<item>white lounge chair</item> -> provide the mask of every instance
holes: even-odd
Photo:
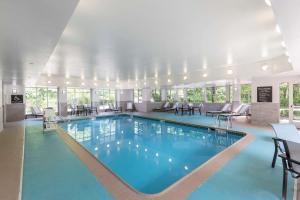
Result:
[[[43,113],[38,106],[32,106],[31,109],[32,114],[35,118],[40,117],[44,116],[43,115]]]
[[[220,114],[230,113],[231,111],[231,106],[233,106],[229,103],[226,103],[222,108],[221,110],[215,111],[208,111],[206,112],[206,116],[210,115],[213,116]]]
[[[131,113],[134,109],[133,108],[133,103],[131,102],[127,102],[125,111],[131,111]]]
[[[288,123],[281,123],[279,124],[271,124],[275,134],[275,137],[273,138],[274,144],[274,149],[275,147],[272,163],[272,168],[274,168],[276,163],[277,156],[279,151],[282,153],[286,152],[285,151],[284,146],[282,141],[289,141],[293,142],[300,143],[300,134],[294,124]]]

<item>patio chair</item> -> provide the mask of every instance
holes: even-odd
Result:
[[[170,107],[170,103],[168,102],[166,102],[163,104],[162,105],[160,108],[156,108],[152,110],[156,112],[161,112],[168,111],[168,110]]]
[[[228,127],[228,126],[232,127],[232,119],[238,117],[244,116],[248,116],[249,115],[250,105],[246,104],[243,104],[239,106],[234,112],[221,114],[217,115],[217,119],[219,123],[219,125],[220,127],[221,119],[225,119],[227,122],[227,129]]]
[[[87,111],[84,105],[78,105],[76,109],[76,115],[78,115],[78,116],[83,114],[87,115]]]
[[[288,123],[281,123],[279,124],[271,124],[275,134],[275,137],[272,138],[274,142],[274,153],[272,161],[272,168],[276,167],[275,166],[278,153],[278,151],[282,153],[286,152],[285,151],[284,146],[282,141],[285,140],[300,143],[300,134],[294,124]]]
[[[114,106],[112,103],[108,103],[109,108],[104,110],[106,111],[104,112],[121,112],[122,108],[121,110],[121,107]]]
[[[127,102],[125,111],[129,111],[133,112],[134,111],[133,104],[132,102]]]
[[[215,111],[206,111],[206,116],[211,115],[212,117],[216,115],[228,113],[232,112],[231,111],[231,105],[230,103],[226,103],[222,108],[221,110]]]
[[[42,112],[38,106],[32,106],[31,109],[32,114],[35,118],[39,117],[43,117],[44,113]]]
[[[288,176],[288,172],[290,172],[292,177],[296,179],[298,179],[300,176],[300,143],[284,140],[282,140],[283,145],[285,150],[285,153],[278,156],[282,158],[283,171],[283,175],[282,194],[282,200],[286,200],[287,192],[287,186]]]

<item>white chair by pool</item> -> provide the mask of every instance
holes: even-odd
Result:
[[[300,143],[300,134],[297,129],[295,125],[290,123],[278,123],[276,124],[271,124],[275,134],[275,137],[273,138],[274,144],[274,149],[275,147],[272,163],[272,168],[274,168],[276,163],[277,156],[279,150],[282,154],[283,153],[285,152],[283,143],[282,140],[289,141],[297,143]]]
[[[43,132],[56,129],[56,124],[60,118],[57,116],[53,108],[46,108],[44,109],[43,122]]]
[[[133,103],[131,102],[127,102],[126,107],[126,111],[131,111],[132,113],[133,109]]]

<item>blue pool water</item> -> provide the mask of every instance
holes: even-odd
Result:
[[[211,130],[207,128],[199,128],[172,123],[124,115],[119,116],[105,117],[94,119],[73,121],[61,123],[61,127],[66,131],[77,141],[122,179],[132,187],[138,191],[149,194],[157,193],[162,191],[223,150],[244,136],[232,133]]]

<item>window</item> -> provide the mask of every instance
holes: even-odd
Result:
[[[184,89],[177,89],[177,97],[179,101],[183,102],[184,100]]]
[[[196,103],[203,102],[204,98],[203,97],[203,89],[201,88],[198,88],[194,89],[187,89],[187,101],[189,102]]]
[[[229,95],[229,100],[228,98],[229,102],[232,102],[233,100],[233,85],[229,85],[229,93],[228,91]]]
[[[176,90],[172,89],[167,89],[167,102],[172,102],[170,103],[174,102],[176,94]]]
[[[160,102],[161,100],[161,94],[159,89],[153,89],[151,93],[152,95],[151,101],[154,102]]]
[[[289,116],[289,84],[287,83],[281,83],[279,87],[280,97],[280,117],[284,119],[285,118],[286,120]]]
[[[58,101],[57,88],[39,87],[26,87],[25,90],[25,98],[26,110],[26,114],[30,114],[31,112],[31,107],[34,106],[38,106],[42,111],[44,108],[51,107],[57,112],[58,110]]]
[[[214,103],[215,91],[215,87],[207,87],[206,90],[207,102],[210,103]]]
[[[251,103],[251,85],[249,84],[242,84],[241,87],[241,102],[244,103]]]
[[[218,86],[216,87],[215,88],[215,97],[214,99],[216,103],[225,103],[226,101],[226,90],[225,86]]]
[[[67,88],[67,100],[68,106],[86,105],[90,105],[91,103],[91,96],[90,89],[72,88]]]
[[[104,109],[108,108],[108,104],[110,103],[114,105],[115,105],[116,99],[116,94],[115,90],[103,89],[101,89],[96,91],[97,99],[98,99],[96,103],[96,105],[100,107],[100,109]]]
[[[134,89],[134,103],[142,103],[142,89]]]

